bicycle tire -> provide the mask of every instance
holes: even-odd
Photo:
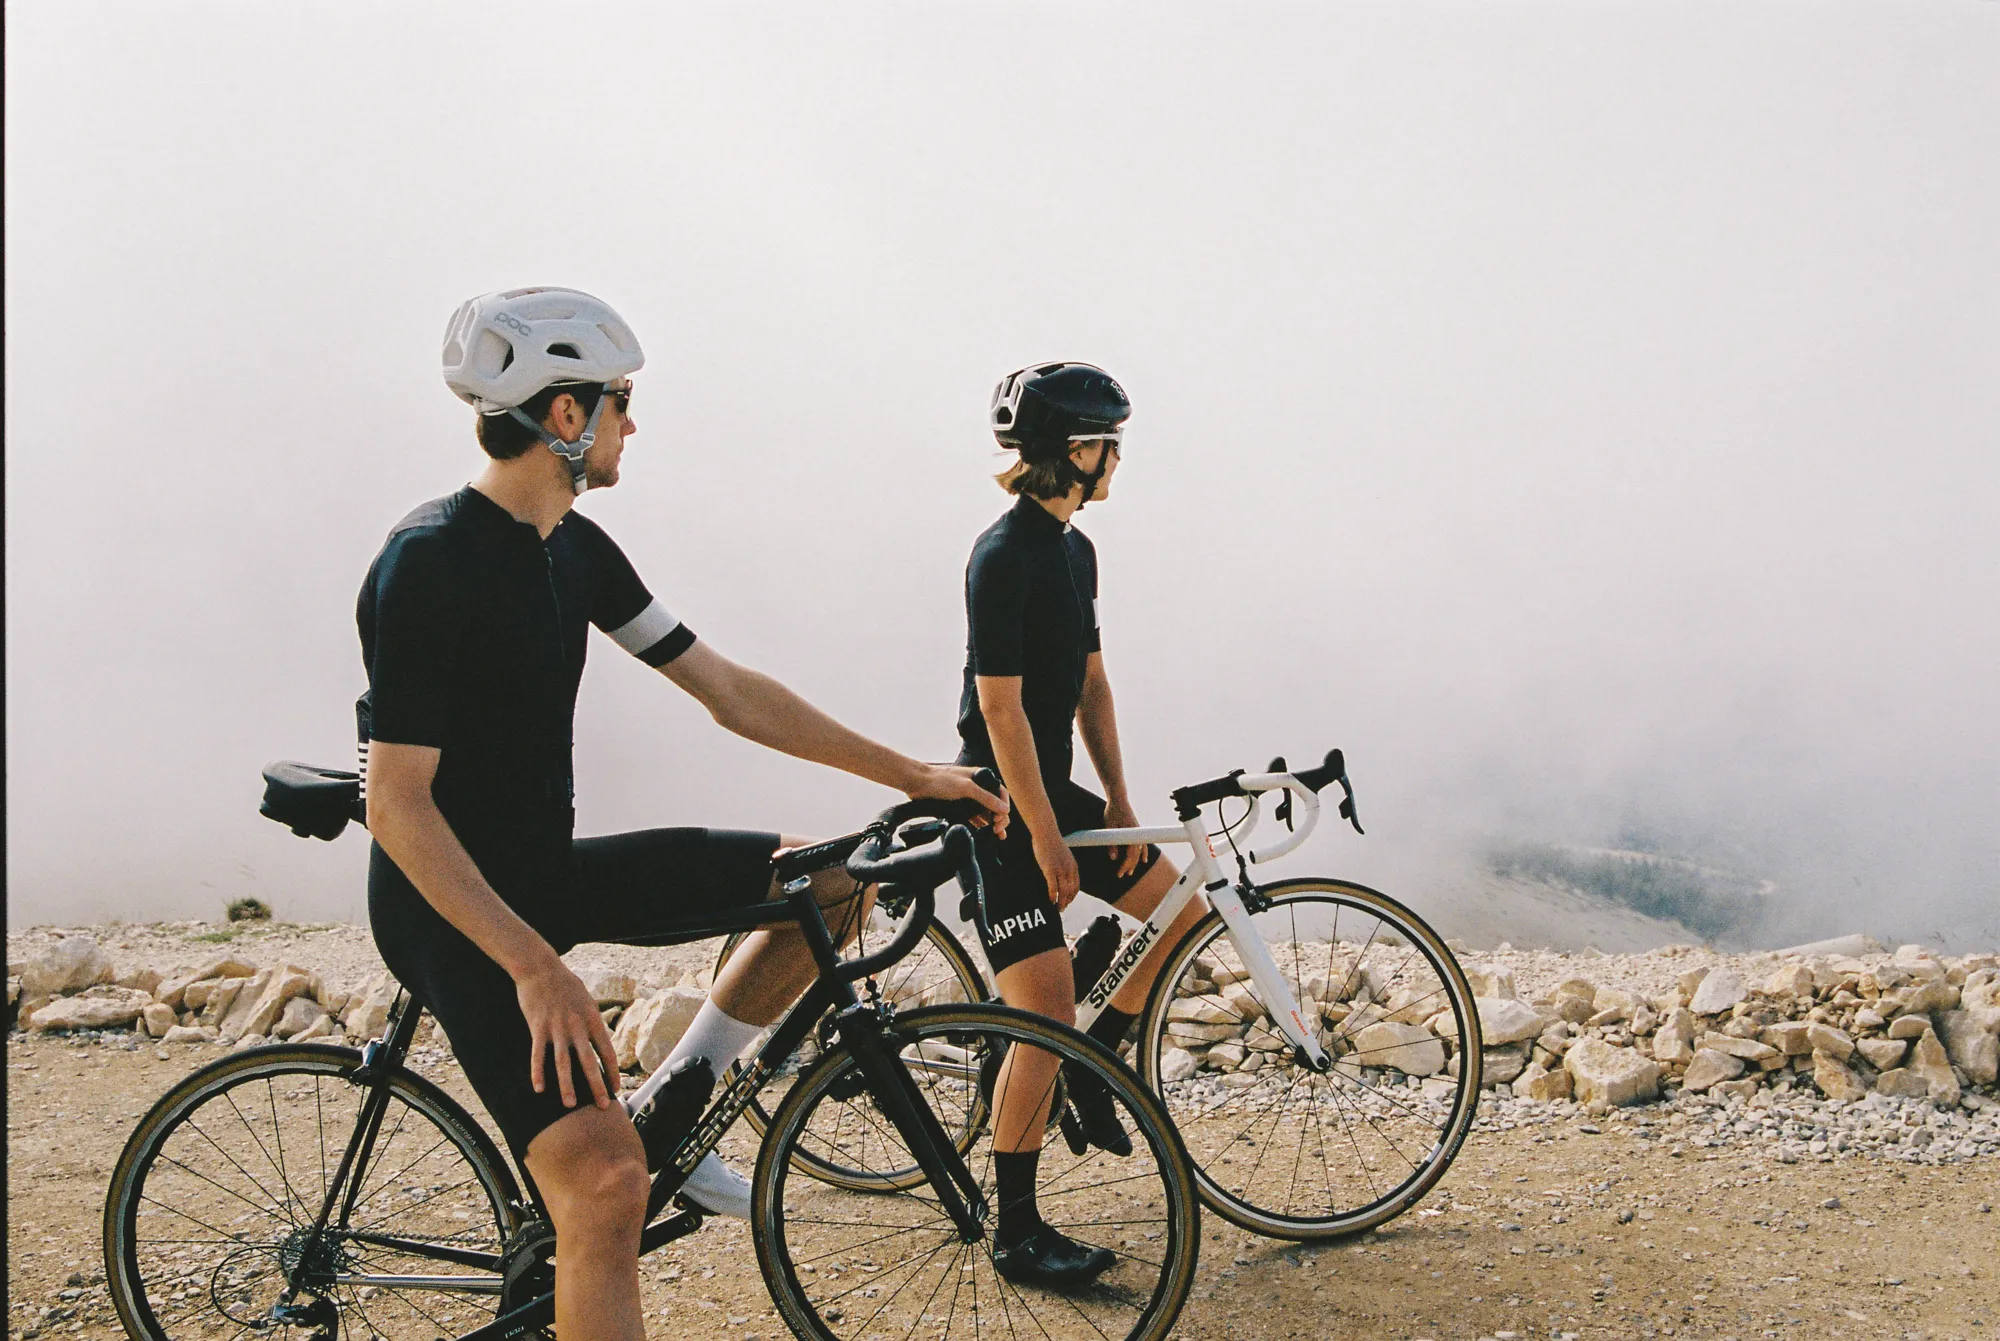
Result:
[[[1199,1197],[1184,1149],[1160,1101],[1101,1043],[1038,1015],[993,1004],[923,1008],[893,1019],[898,1056],[932,1043],[974,1050],[1016,1044],[1045,1049],[1099,1079],[1130,1124],[1135,1151],[1122,1160],[1092,1146],[1073,1156],[1060,1143],[1044,1146],[1038,1195],[1041,1213],[1060,1230],[1117,1253],[1117,1264],[1088,1287],[1070,1292],[1024,1290],[998,1275],[992,1259],[993,1196],[989,1196],[983,1237],[966,1244],[932,1198],[910,1189],[855,1204],[841,1193],[793,1177],[796,1145],[826,1128],[813,1120],[861,1067],[845,1044],[834,1047],[792,1087],[776,1109],[753,1176],[752,1235],[767,1285],[782,1317],[798,1336],[840,1341],[866,1334],[893,1308],[891,1335],[918,1329],[943,1341],[998,1333],[1156,1341],[1169,1335],[1194,1279],[1199,1247]],[[910,1071],[917,1095],[950,1127],[952,1114],[978,1107],[976,1064],[961,1077]],[[993,1187],[989,1139],[966,1162],[985,1190]],[[1111,1321],[1113,1311],[1133,1309],[1129,1322]],[[876,1138],[891,1146],[901,1138],[878,1129]],[[898,1164],[915,1161],[906,1153],[886,1157]],[[1077,1176],[1093,1167],[1109,1177]]]
[[[892,1005],[914,1002],[917,1006],[991,1000],[991,992],[974,959],[946,926],[934,920],[913,952],[877,976],[881,998]],[[812,1032],[793,1055],[752,1098],[743,1117],[761,1137],[783,1092],[818,1061],[830,1036],[831,1016]],[[798,1169],[831,1185],[862,1191],[891,1190],[920,1183],[923,1173],[914,1167],[872,1174],[828,1161],[806,1151],[799,1151]],[[718,954],[715,971],[718,975],[749,933],[736,933],[727,939]],[[741,1070],[738,1062],[724,1076],[725,1087]],[[856,953],[866,953],[865,940],[854,948]],[[974,1131],[968,1130],[962,1134],[968,1145]],[[933,956],[936,962],[927,966],[926,956]]]
[[[1408,1210],[1443,1177],[1474,1122],[1480,1085],[1481,1033],[1470,986],[1442,938],[1412,911],[1379,891],[1341,880],[1293,878],[1260,889],[1263,910],[1252,914],[1282,971],[1303,988],[1323,963],[1327,971],[1339,963],[1346,988],[1336,996],[1335,974],[1325,971],[1328,1015],[1317,1020],[1322,1044],[1339,1053],[1334,1069],[1320,1075],[1295,1059],[1257,1003],[1214,991],[1194,991],[1198,957],[1232,958],[1226,925],[1213,910],[1169,951],[1150,996],[1139,1035],[1138,1062],[1147,1086],[1160,1095],[1186,1142],[1205,1204],[1232,1223],[1266,1237],[1299,1240],[1335,1238],[1369,1230]],[[1166,1080],[1168,1047],[1234,1028],[1244,1052],[1240,1064],[1232,1052],[1219,1063],[1226,1068],[1265,1058],[1259,1069],[1204,1073],[1217,1065],[1216,1042],[1195,1073]],[[1366,1049],[1356,1049],[1353,1037],[1388,1014],[1393,1025],[1449,1010],[1452,1038],[1391,1047],[1389,1031],[1370,1038]],[[1339,921],[1344,910],[1365,923],[1366,940],[1349,943]],[[1301,945],[1321,946],[1314,925],[1326,924],[1321,950],[1300,954]],[[1177,1003],[1193,1001],[1179,1022],[1169,1017]],[[1372,1008],[1354,1002],[1382,995]]]
[[[265,1321],[290,1272],[308,1282],[298,1300],[329,1300],[343,1334],[396,1336],[422,1326],[448,1336],[490,1321],[497,1295],[388,1288],[335,1280],[337,1276],[416,1274],[383,1269],[423,1262],[422,1274],[479,1276],[477,1272],[385,1248],[356,1236],[389,1232],[417,1242],[498,1255],[516,1226],[521,1198],[515,1178],[492,1140],[456,1100],[424,1077],[400,1069],[388,1078],[391,1099],[354,1206],[370,1217],[315,1239],[310,1232],[369,1087],[352,1079],[363,1060],[355,1049],[316,1044],[266,1046],[227,1056],[190,1074],[153,1105],[125,1144],[108,1188],[103,1221],[106,1279],[127,1336],[163,1340],[182,1322],[228,1320],[235,1329],[293,1336],[325,1326],[326,1318],[281,1325]],[[467,1301],[475,1316],[457,1326]]]

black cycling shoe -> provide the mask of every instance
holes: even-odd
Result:
[[[1076,1242],[1052,1227],[1045,1225],[1011,1247],[996,1244],[993,1254],[994,1269],[1003,1277],[1012,1282],[1064,1289],[1087,1284],[1115,1264],[1116,1254],[1109,1249]]]
[[[1090,1145],[1094,1145],[1117,1157],[1130,1156],[1133,1145],[1119,1118],[1114,1097],[1098,1078],[1090,1074],[1065,1068],[1069,1103],[1061,1116],[1061,1126],[1066,1142],[1074,1155],[1082,1156]]]

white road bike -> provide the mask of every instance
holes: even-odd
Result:
[[[1177,825],[1080,831],[1066,837],[1071,847],[1122,847],[1143,842],[1183,848],[1191,855],[1179,880],[1079,996],[1076,1026],[1086,1030],[1125,981],[1156,959],[1162,966],[1138,1025],[1133,1064],[1173,1117],[1190,1154],[1203,1202],[1240,1227],[1278,1239],[1315,1240],[1364,1232],[1410,1209],[1442,1178],[1473,1124],[1481,1082],[1481,1041],[1473,993],[1444,940],[1413,911],[1379,891],[1346,880],[1306,877],[1259,884],[1250,869],[1301,847],[1319,822],[1321,789],[1340,783],[1339,813],[1361,832],[1342,753],[1334,749],[1319,767],[1291,772],[1279,758],[1264,773],[1233,773],[1173,791]],[[985,999],[992,993],[972,958],[946,926],[935,922],[917,951],[869,989],[893,1007]],[[865,1185],[862,1173],[820,1160],[801,1167],[812,1176],[841,1185]],[[1251,847],[1267,794],[1289,833]],[[1169,943],[1166,932],[1197,897],[1207,912],[1187,934]],[[935,1049],[905,1060],[943,1071],[965,1063]],[[876,913],[876,934],[894,934],[895,907]],[[809,1046],[789,1069],[794,1075],[812,1061]],[[1206,826],[1209,806],[1217,807],[1218,830]],[[1237,801],[1245,807],[1230,818],[1220,812]],[[748,1115],[761,1123],[761,1102]]]

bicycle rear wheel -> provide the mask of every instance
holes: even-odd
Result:
[[[949,1133],[973,1124],[986,1107],[979,1093],[979,1062],[989,1053],[1015,1045],[1044,1049],[1101,1081],[1133,1141],[1134,1151],[1121,1159],[1091,1145],[1077,1156],[1059,1139],[1043,1147],[1036,1197],[1043,1220],[1073,1239],[1112,1250],[1115,1265],[1087,1285],[1064,1293],[1018,1285],[999,1274],[994,1262],[995,1195],[990,1132],[981,1130],[965,1161],[987,1198],[982,1238],[965,1243],[927,1182],[887,1195],[863,1196],[794,1176],[801,1147],[848,1167],[902,1169],[917,1164],[913,1153],[870,1095],[845,1100],[862,1074],[846,1045],[835,1047],[793,1087],[775,1111],[759,1157],[753,1184],[753,1237],[765,1277],[782,1316],[799,1336],[835,1341],[872,1336],[923,1336],[937,1341],[1004,1336],[1150,1340],[1167,1336],[1193,1281],[1198,1247],[1198,1198],[1181,1144],[1157,1098],[1099,1044],[1042,1017],[996,1005],[925,1008],[897,1017],[889,1027],[916,1094]],[[912,1056],[934,1059],[928,1066],[911,1065]]]
[[[1377,891],[1339,880],[1297,879],[1268,886],[1246,902],[1251,919],[1335,1065],[1322,1075],[1298,1060],[1257,995],[1221,917],[1213,911],[1171,951],[1148,1004],[1138,1046],[1140,1071],[1168,1108],[1188,1148],[1204,1202],[1233,1223],[1264,1236],[1305,1240],[1360,1232],[1391,1219],[1421,1199],[1448,1169],[1473,1122],[1480,1085],[1479,1023],[1470,988],[1443,940],[1411,911]]]
[[[357,1337],[455,1336],[493,1319],[501,1283],[497,1261],[515,1220],[519,1189],[497,1149],[458,1103],[427,1080],[403,1071],[389,1078],[389,1104],[347,1216],[338,1215],[320,1234],[312,1230],[370,1088],[352,1079],[362,1057],[351,1049],[287,1044],[237,1053],[190,1075],[154,1106],[129,1139],[112,1177],[103,1218],[107,1281],[126,1334],[138,1338],[257,1333],[302,1337],[321,1329]],[[289,1283],[302,1312],[285,1321],[272,1315]]]
[[[989,1000],[991,993],[972,958],[945,925],[934,920],[910,954],[857,987],[865,1000],[872,990],[884,1004],[899,1009]],[[771,1113],[797,1078],[816,1064],[832,1040],[833,1017],[828,1014],[754,1096],[745,1111],[746,1120],[760,1135],[767,1129]],[[861,1190],[887,1190],[919,1183],[923,1175],[915,1168],[865,1170],[842,1163],[826,1151],[801,1147],[795,1153],[799,1170],[830,1184]],[[898,924],[879,908],[844,955],[861,956],[893,939]],[[749,933],[737,933],[725,942],[715,963],[718,976]],[[725,1074],[725,1085],[741,1070],[738,1062]],[[971,1129],[962,1129],[961,1138],[969,1145]]]

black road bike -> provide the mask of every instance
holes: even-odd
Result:
[[[801,1338],[1166,1337],[1192,1284],[1198,1249],[1198,1194],[1185,1150],[1159,1099],[1099,1043],[1042,1017],[978,1001],[912,1005],[881,987],[932,926],[936,887],[954,878],[976,888],[969,834],[944,808],[914,802],[885,811],[866,830],[776,858],[779,899],[709,915],[643,943],[665,945],[796,920],[818,965],[818,979],[749,1060],[712,1093],[703,1066],[676,1077],[655,1099],[646,1144],[658,1152],[642,1255],[699,1229],[705,1213],[675,1193],[774,1074],[796,1073],[764,1118],[753,1185],[753,1235],[760,1267],[782,1319]],[[404,997],[380,1037],[359,1049],[308,1043],[252,1047],[194,1071],[140,1121],[113,1173],[103,1216],[107,1281],[130,1337],[456,1338],[477,1341],[553,1334],[555,1237],[530,1180],[525,1193],[497,1146],[459,1101],[405,1064],[423,1011]],[[1111,1096],[1135,1149],[1123,1158],[1057,1139],[1045,1142],[1035,1197],[1044,1220],[1073,1239],[1113,1251],[1115,1264],[1087,1284],[1063,1292],[1019,1285],[995,1269],[992,1077],[996,1060],[1012,1046],[1040,1048],[1060,1059],[1048,1113],[1052,1133],[1066,1112],[1065,1084],[1085,1077]],[[904,909],[895,938],[878,950],[843,958],[809,885],[812,872],[838,866]],[[267,770],[266,812],[303,832],[331,838],[356,811],[354,775],[280,764]],[[844,1170],[841,1182],[794,1175],[799,1168]]]

